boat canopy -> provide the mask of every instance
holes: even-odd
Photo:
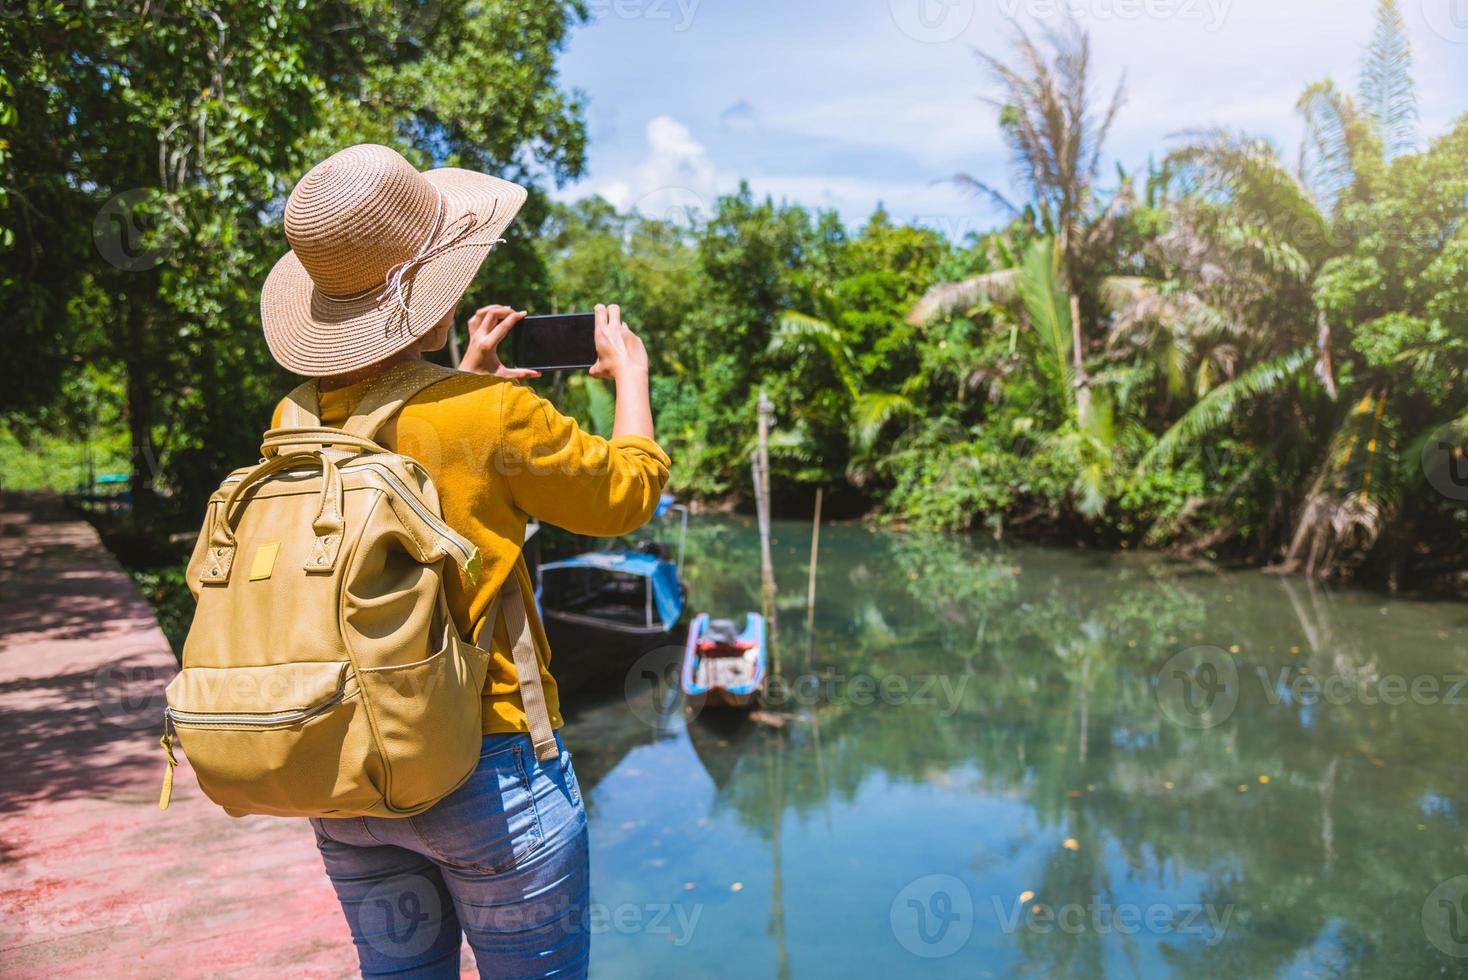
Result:
[[[647,579],[652,593],[652,598],[658,615],[665,627],[671,628],[682,616],[683,598],[678,578],[677,568],[673,563],[653,555],[639,552],[593,552],[558,561],[544,564],[539,568],[542,575],[563,569],[595,569]]]

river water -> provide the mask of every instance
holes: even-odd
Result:
[[[567,732],[592,823],[594,977],[1164,977],[1468,976],[1468,766],[1468,604],[1404,599],[1137,555],[1096,555],[851,527],[823,528],[813,634],[805,632],[809,526],[777,522],[774,539],[779,585],[781,684],[758,721],[682,703],[663,660],[641,663],[624,690],[571,711]],[[702,518],[691,531],[685,572],[693,610],[731,617],[759,606],[757,536],[747,521]]]

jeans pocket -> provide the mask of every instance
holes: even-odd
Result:
[[[525,759],[528,749],[517,742],[503,751],[496,751],[482,757],[473,775],[464,785],[424,813],[406,819],[428,857],[443,865],[477,872],[496,874],[511,870],[532,855],[544,843],[545,835]]]
[[[569,751],[563,750],[561,756],[561,765],[563,785],[571,802],[575,806],[580,806],[582,802],[581,792],[572,761],[572,755]]]

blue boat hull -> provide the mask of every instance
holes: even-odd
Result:
[[[692,621],[685,646],[681,683],[684,694],[691,698],[706,698],[705,707],[751,708],[761,701],[767,675],[765,621],[762,615],[750,611],[746,616],[744,627],[738,635],[737,642],[744,649],[737,654],[712,657],[700,652],[700,642],[706,639],[710,622],[710,615],[702,612]]]

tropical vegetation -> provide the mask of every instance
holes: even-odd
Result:
[[[594,198],[555,204],[548,190],[582,172],[586,137],[579,96],[558,87],[554,56],[584,6],[508,2],[403,4],[353,0],[314,5],[242,1],[211,12],[87,0],[36,5],[1,29],[0,296],[12,352],[0,390],[6,480],[15,486],[24,448],[88,440],[118,456],[118,426],[125,426],[138,500],[165,500],[184,516],[227,464],[249,457],[271,402],[285,386],[254,329],[253,290],[280,250],[280,204],[295,175],[329,147],[369,138],[397,145],[417,161],[486,167],[533,185],[515,244],[488,266],[473,295],[549,311],[617,299],[650,342],[659,433],[675,458],[675,489],[704,502],[747,505],[756,401],[762,390],[777,407],[771,450],[777,512],[804,513],[819,486],[837,515],[1105,547],[1165,547],[1307,574],[1457,586],[1468,527],[1468,480],[1460,477],[1468,401],[1468,115],[1442,133],[1423,133],[1414,95],[1411,52],[1397,0],[1380,0],[1356,86],[1319,79],[1298,98],[1304,144],[1287,149],[1248,133],[1203,128],[1176,136],[1141,169],[1108,168],[1108,134],[1125,109],[1125,90],[1097,92],[1090,39],[1073,27],[1033,36],[1018,27],[1009,49],[983,55],[997,126],[1013,164],[1010,190],[963,174],[953,179],[1003,215],[997,228],[956,241],[878,209],[863,225],[738,189],[701,210],[653,219]],[[588,377],[547,379],[547,392],[597,430],[609,429],[610,392]],[[491,35],[519,46],[491,66],[480,39]],[[49,475],[58,485],[77,480],[74,460]]]

